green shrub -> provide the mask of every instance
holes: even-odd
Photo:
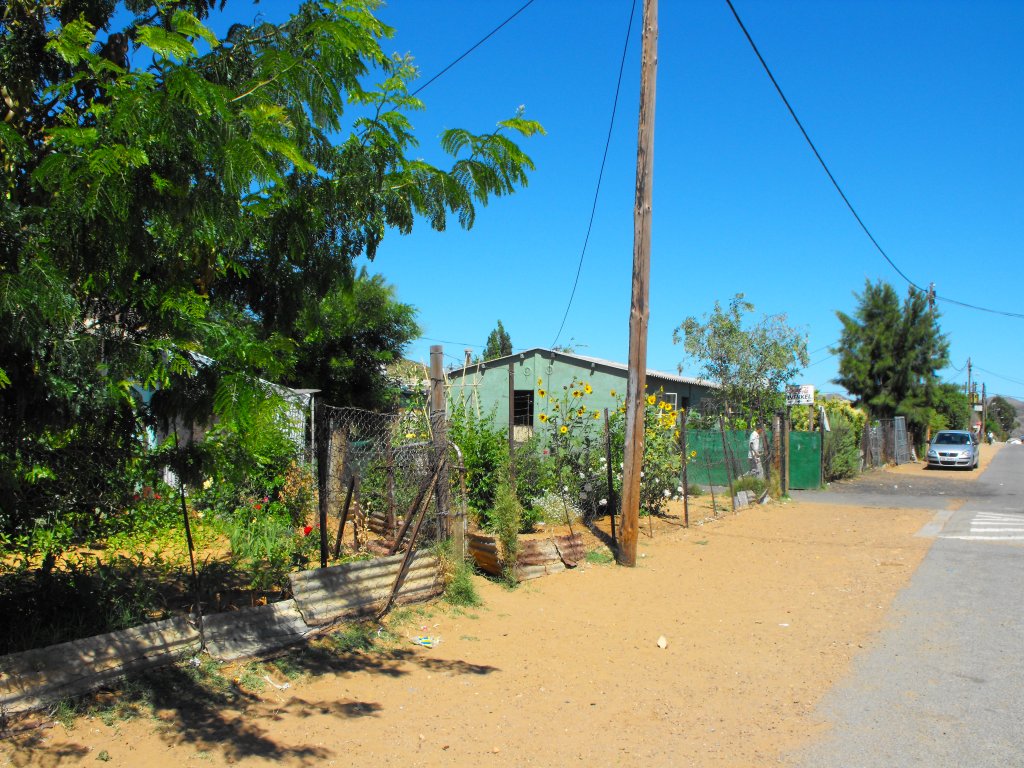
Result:
[[[523,509],[516,496],[506,482],[502,482],[496,490],[495,501],[490,516],[491,529],[497,540],[499,560],[502,564],[503,578],[508,584],[516,584],[516,579],[514,569],[519,550],[518,536],[522,523]]]
[[[449,424],[449,438],[461,449],[466,473],[468,504],[479,513],[491,508],[495,500],[495,495],[500,479],[507,474],[508,462],[508,450],[507,431],[496,426],[493,413],[489,416],[478,416],[466,405],[458,405],[453,410]]]
[[[748,474],[733,481],[733,491],[736,493],[743,491],[751,492],[755,497],[759,497],[764,493],[766,486],[765,480]]]

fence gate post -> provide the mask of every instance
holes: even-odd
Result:
[[[443,345],[431,345],[430,350],[430,418],[433,441],[435,461],[439,469],[439,473],[435,492],[441,537],[446,538],[451,535],[450,512],[450,490],[447,457],[447,421],[443,366]]]

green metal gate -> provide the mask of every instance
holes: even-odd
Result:
[[[796,490],[805,489],[815,489],[821,487],[821,432],[806,432],[790,431],[789,436],[789,487]]]

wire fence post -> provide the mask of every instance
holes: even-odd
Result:
[[[435,490],[435,495],[437,506],[439,533],[441,538],[447,538],[450,534],[450,493],[447,456],[448,447],[446,402],[443,367],[443,345],[431,345],[430,350],[430,421],[435,461],[438,468],[438,479]]]
[[[604,434],[605,448],[606,470],[608,492],[607,501],[607,506],[610,517],[610,523],[611,537],[613,542],[617,542],[615,517],[616,511],[616,504],[614,488],[611,443],[609,413],[608,408],[604,408]]]
[[[723,461],[725,468],[730,493],[731,507],[733,514],[736,510],[736,504],[731,468],[730,470],[729,452],[727,446],[725,434],[724,419],[723,415],[719,414],[719,423],[720,433],[723,451]]]
[[[679,413],[679,426],[681,465],[681,475],[682,493],[684,509],[684,526],[688,528],[689,524],[688,490],[689,486],[688,481],[688,458],[687,445],[686,422],[686,414],[681,410]]]

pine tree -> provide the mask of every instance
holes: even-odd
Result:
[[[867,280],[863,293],[857,296],[859,304],[853,316],[836,312],[844,328],[839,343],[832,351],[840,355],[838,377],[834,380],[863,402],[875,418],[907,417],[908,425],[921,437],[933,417],[939,396],[936,372],[948,363],[948,341],[940,329],[938,312],[930,304],[925,293],[911,288],[902,306],[893,287],[881,281],[873,284]]]
[[[483,356],[484,361],[506,356],[512,354],[512,342],[510,336],[504,328],[501,320],[498,319],[496,328],[488,335]]]

